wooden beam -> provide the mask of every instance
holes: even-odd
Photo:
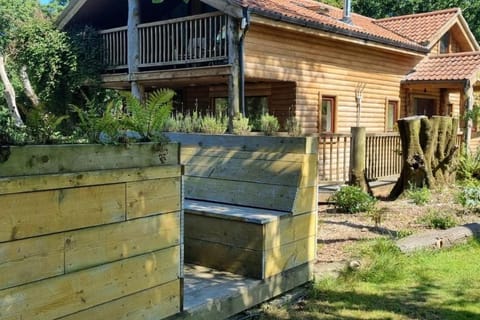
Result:
[[[238,5],[230,2],[232,1],[218,0],[201,0],[202,2],[207,4],[226,14],[236,18],[240,18],[243,17],[243,12],[242,8]]]
[[[73,0],[68,3],[70,4],[63,10],[63,11],[59,17],[56,22],[58,26],[59,29],[63,29],[78,12],[83,6],[87,1],[88,0]]]
[[[127,33],[128,51],[128,56],[127,58],[129,74],[129,79],[131,82],[131,89],[132,95],[139,99],[141,99],[143,95],[143,90],[137,82],[130,79],[130,75],[139,71],[138,65],[140,64],[139,57],[139,47],[138,26],[140,23],[140,0],[128,0],[128,29]]]
[[[228,128],[230,133],[234,132],[233,131],[233,119],[236,114],[240,113],[240,84],[239,45],[239,32],[236,19],[228,17],[227,31],[228,37],[228,41],[229,63],[231,66],[231,72],[229,76],[228,90],[229,92],[229,110],[228,108],[229,115],[229,119]]]
[[[466,81],[463,94],[464,96],[465,105],[464,103],[465,110],[465,113],[470,112],[474,109],[473,108],[475,100],[473,86],[471,81]],[[465,145],[467,150],[470,150],[472,132],[473,120],[474,119],[468,118],[466,122],[465,135]]]

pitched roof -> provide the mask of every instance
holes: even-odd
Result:
[[[419,52],[427,52],[426,48],[420,44],[382,26],[377,24],[375,19],[370,18],[356,14],[351,14],[352,24],[342,22],[343,10],[312,0],[230,0],[230,1],[250,10],[252,13],[269,18],[283,21],[337,33],[362,39],[395,46]]]
[[[466,53],[457,53],[434,56],[426,58],[418,64],[413,72],[407,75],[404,81],[408,82],[413,81],[455,81],[472,80],[476,74],[480,72],[480,52],[468,52]]]
[[[376,24],[392,31],[419,44],[428,45],[439,31],[455,17],[461,14],[461,10],[458,8],[452,8],[454,9],[449,9],[425,13],[394,17],[376,20]]]

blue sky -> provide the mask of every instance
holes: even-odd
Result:
[[[45,4],[50,2],[50,0],[39,0],[41,4]]]

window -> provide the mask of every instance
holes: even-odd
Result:
[[[246,117],[248,117],[252,125],[254,130],[260,130],[260,120],[261,116],[269,112],[268,97],[266,96],[250,96],[245,98],[245,109]],[[216,115],[222,115],[226,116],[228,113],[228,97],[215,97],[214,100],[214,111]]]
[[[398,101],[393,101],[389,100],[387,104],[386,117],[386,131],[388,132],[395,131],[396,126],[398,118]]]
[[[451,52],[450,51],[450,32],[448,32],[441,38],[440,43],[440,53],[442,54]]]
[[[436,101],[435,99],[423,98],[414,98],[414,102],[415,112],[416,115],[425,115],[429,117],[429,118],[436,114]]]
[[[324,97],[326,96],[322,97],[321,106],[321,115],[320,132],[327,133],[333,133],[335,130],[335,98],[333,97]]]

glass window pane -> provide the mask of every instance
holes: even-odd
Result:
[[[333,132],[333,125],[332,121],[333,117],[333,100],[329,99],[323,99],[322,102],[321,128],[321,132]]]

